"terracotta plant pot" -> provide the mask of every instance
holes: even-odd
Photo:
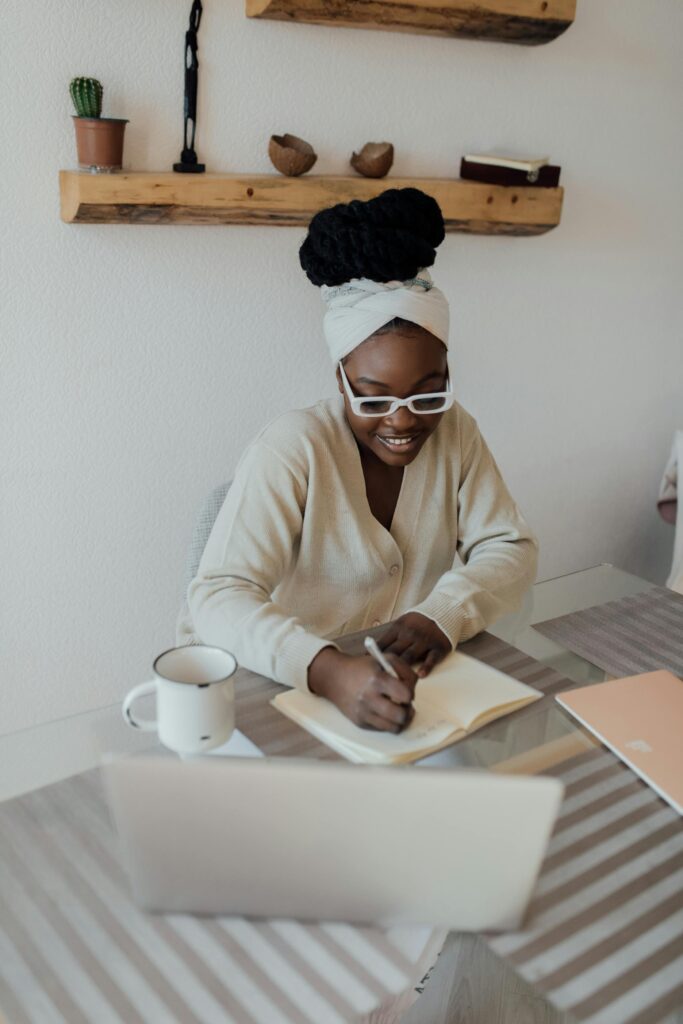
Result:
[[[88,170],[94,173],[107,173],[122,169],[122,161],[125,126],[129,119],[109,118],[89,118],[72,115],[75,125],[78,161],[80,170]]]

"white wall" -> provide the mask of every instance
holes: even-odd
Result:
[[[265,419],[333,392],[334,384],[321,336],[322,303],[298,266],[297,249],[306,232],[298,228],[63,225],[59,219],[57,169],[76,166],[68,82],[75,73],[98,76],[105,84],[105,115],[128,116],[125,167],[169,170],[181,147],[183,40],[190,0],[53,1],[6,5],[3,14],[3,133],[2,494],[1,681],[0,733],[118,700],[131,684],[146,677],[153,654],[171,644],[185,552],[196,508],[209,488],[230,476],[241,449]],[[346,172],[349,153],[369,139],[394,141],[396,175],[457,175],[461,153],[499,148],[550,156],[562,165],[566,193],[562,224],[549,234],[531,239],[447,235],[433,273],[452,301],[452,361],[459,400],[476,416],[513,492],[541,539],[540,579],[608,560],[662,584],[668,569],[674,532],[658,520],[654,501],[673,430],[682,425],[683,369],[680,316],[683,217],[680,198],[683,5],[677,0],[579,0],[577,22],[562,38],[538,48],[450,39],[246,20],[241,0],[206,0],[200,36],[199,154],[210,170],[269,172],[268,135],[288,131],[310,140],[319,153],[317,173]]]

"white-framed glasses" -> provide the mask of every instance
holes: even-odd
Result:
[[[339,366],[343,383],[354,414],[366,417],[373,417],[393,415],[400,407],[406,406],[414,413],[420,415],[432,415],[446,411],[453,405],[454,397],[450,380],[450,374],[447,374],[447,390],[442,392],[420,394],[401,399],[394,396],[366,397],[354,395],[343,367],[340,361]]]

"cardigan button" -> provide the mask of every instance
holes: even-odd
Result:
[[[390,575],[395,576],[399,571],[399,565],[395,564],[391,566],[390,571]]]

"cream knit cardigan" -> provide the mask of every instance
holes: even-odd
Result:
[[[177,623],[177,644],[206,643],[229,649],[241,665],[287,685],[307,689],[307,668],[315,656],[336,636],[378,625],[413,609],[436,621],[454,647],[518,607],[536,575],[538,543],[508,491],[474,418],[456,401],[412,462],[406,466],[390,532],[375,519],[369,507],[358,447],[345,415],[343,400],[339,396],[280,416],[264,428],[241,456],[229,493],[216,520]]]

